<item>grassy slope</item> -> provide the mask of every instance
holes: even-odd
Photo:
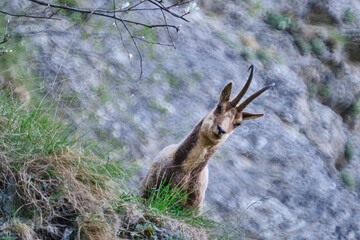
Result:
[[[128,191],[124,186],[124,180],[128,173],[117,164],[99,159],[90,152],[79,147],[73,133],[74,129],[65,123],[54,118],[49,109],[31,108],[23,104],[19,104],[13,96],[2,90],[0,96],[0,175],[0,216],[2,227],[0,235],[0,239],[59,239],[66,233],[77,239],[111,239],[126,238],[139,239],[150,238],[155,235],[162,239],[202,239],[206,237],[204,227],[214,227],[215,223],[201,216],[195,216],[190,210],[181,208],[174,197],[174,192],[165,187],[161,192],[154,191],[150,201],[145,201]],[[178,195],[181,199],[185,196]]]

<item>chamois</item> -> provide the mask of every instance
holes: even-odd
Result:
[[[248,89],[253,77],[254,67],[252,64],[249,69],[250,73],[249,77],[245,85],[238,95],[231,101],[229,101],[232,88],[232,82],[228,83],[221,92],[219,100],[214,109],[197,124],[192,131],[181,143],[168,146],[163,149],[156,157],[142,183],[144,192],[144,198],[148,197],[149,192],[153,187],[158,188],[161,181],[174,187],[181,186],[183,190],[187,191],[188,196],[184,206],[190,208],[200,207],[204,199],[205,193],[208,183],[208,162],[220,146],[244,120],[247,120],[261,117],[265,114],[256,114],[243,111],[248,104],[269,88],[275,85],[274,83],[266,86],[252,95],[237,107],[237,105]]]

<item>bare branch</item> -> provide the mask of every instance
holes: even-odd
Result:
[[[46,7],[44,11],[47,11],[47,13],[18,14],[6,12],[0,9],[0,13],[6,14],[11,16],[22,17],[58,20],[58,18],[54,18],[61,10],[78,13],[95,15],[104,18],[109,18],[113,20],[118,32],[123,46],[130,59],[132,55],[127,48],[123,34],[124,29],[131,41],[133,46],[134,46],[139,57],[140,67],[140,79],[143,74],[143,56],[138,45],[138,40],[150,44],[155,44],[165,46],[170,46],[176,48],[174,40],[171,31],[179,31],[180,27],[173,24],[169,24],[168,20],[168,16],[172,17],[171,20],[178,19],[188,22],[189,21],[183,17],[189,13],[187,13],[180,15],[178,13],[174,12],[177,7],[187,4],[194,0],[190,0],[182,2],[179,1],[171,5],[167,6],[161,1],[153,0],[139,0],[130,6],[117,7],[115,0],[112,1],[113,7],[111,10],[98,8],[94,9],[89,9],[70,6],[52,3],[41,0],[28,0],[28,1],[38,5]],[[130,26],[139,26],[152,29],[164,29],[168,35],[169,43],[150,41],[142,37],[134,35],[133,28]],[[162,15],[163,23],[150,23],[133,20],[134,19],[133,15],[124,15],[131,12],[140,12],[142,11],[151,11],[158,12]],[[120,28],[118,21],[122,23],[123,29]],[[51,10],[50,15],[47,9]]]
[[[147,0],[151,3],[155,5],[165,11],[169,13],[175,17],[179,18],[187,22],[190,22],[182,16],[179,15],[171,11],[165,7],[162,3],[156,2],[152,0]]]
[[[54,18],[52,17],[56,14],[53,13],[49,16],[30,15],[24,14],[17,14],[4,11],[0,10],[0,13],[11,16],[19,17],[23,17],[39,19],[45,19],[58,20],[62,20],[58,18]]]
[[[130,20],[124,19],[103,13],[96,10],[93,12],[93,10],[71,7],[63,5],[54,4],[36,0],[29,0],[29,1],[45,6],[60,9],[87,14],[93,13],[93,15],[96,15],[101,16],[107,18],[114,18],[119,21],[131,24],[139,25],[144,27],[151,28],[160,28],[168,26],[169,27],[177,30],[178,32],[178,27],[174,25],[159,24],[155,24],[151,25],[143,23]],[[182,19],[188,22],[188,20],[181,18]],[[109,12],[113,14],[114,11]]]

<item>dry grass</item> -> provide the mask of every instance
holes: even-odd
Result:
[[[78,229],[77,234],[80,239],[112,239],[111,237],[115,235],[109,228],[103,213],[104,209],[110,208],[109,200],[116,198],[109,185],[111,182],[109,178],[96,172],[101,167],[101,160],[97,159],[92,159],[69,150],[59,155],[43,156],[34,157],[25,161],[23,165],[14,169],[15,163],[10,159],[2,157],[0,164],[0,170],[2,177],[0,180],[0,185],[5,189],[12,185],[15,187],[16,201],[17,199],[14,215],[29,218],[34,221],[34,230],[43,238],[54,238],[61,237],[66,229]],[[26,232],[13,229],[17,232]]]
[[[19,221],[21,220],[15,219],[12,224],[12,227],[18,235],[21,240],[31,240],[35,239],[35,233],[33,230],[33,226],[29,224]]]

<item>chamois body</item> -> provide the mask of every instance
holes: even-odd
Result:
[[[218,104],[215,107],[209,114],[196,125],[192,131],[181,143],[169,146],[163,149],[156,157],[148,173],[142,183],[144,190],[144,196],[146,198],[151,188],[158,187],[160,183],[169,184],[174,187],[179,187],[188,192],[188,198],[183,205],[190,208],[200,206],[204,199],[206,190],[208,183],[208,169],[207,165],[210,159],[223,142],[232,134],[236,127],[240,125],[242,121],[263,116],[263,114],[255,114],[242,111],[249,103],[272,85],[267,86],[254,94],[246,100],[240,106],[236,106],[248,88],[251,82],[253,74],[253,66],[250,66],[251,72],[248,80],[243,89],[233,101],[229,102],[232,86],[232,81],[222,90]]]
[[[165,184],[170,183],[174,186],[181,186],[190,193],[187,202],[184,204],[189,207],[198,206],[202,203],[208,183],[208,170],[207,163],[219,146],[219,143],[215,144],[201,134],[201,129],[203,122],[202,120],[185,139],[179,144],[171,145],[165,148],[158,154],[153,163],[150,170],[143,181],[143,186],[145,190],[153,186],[157,186],[161,180],[165,180]]]

